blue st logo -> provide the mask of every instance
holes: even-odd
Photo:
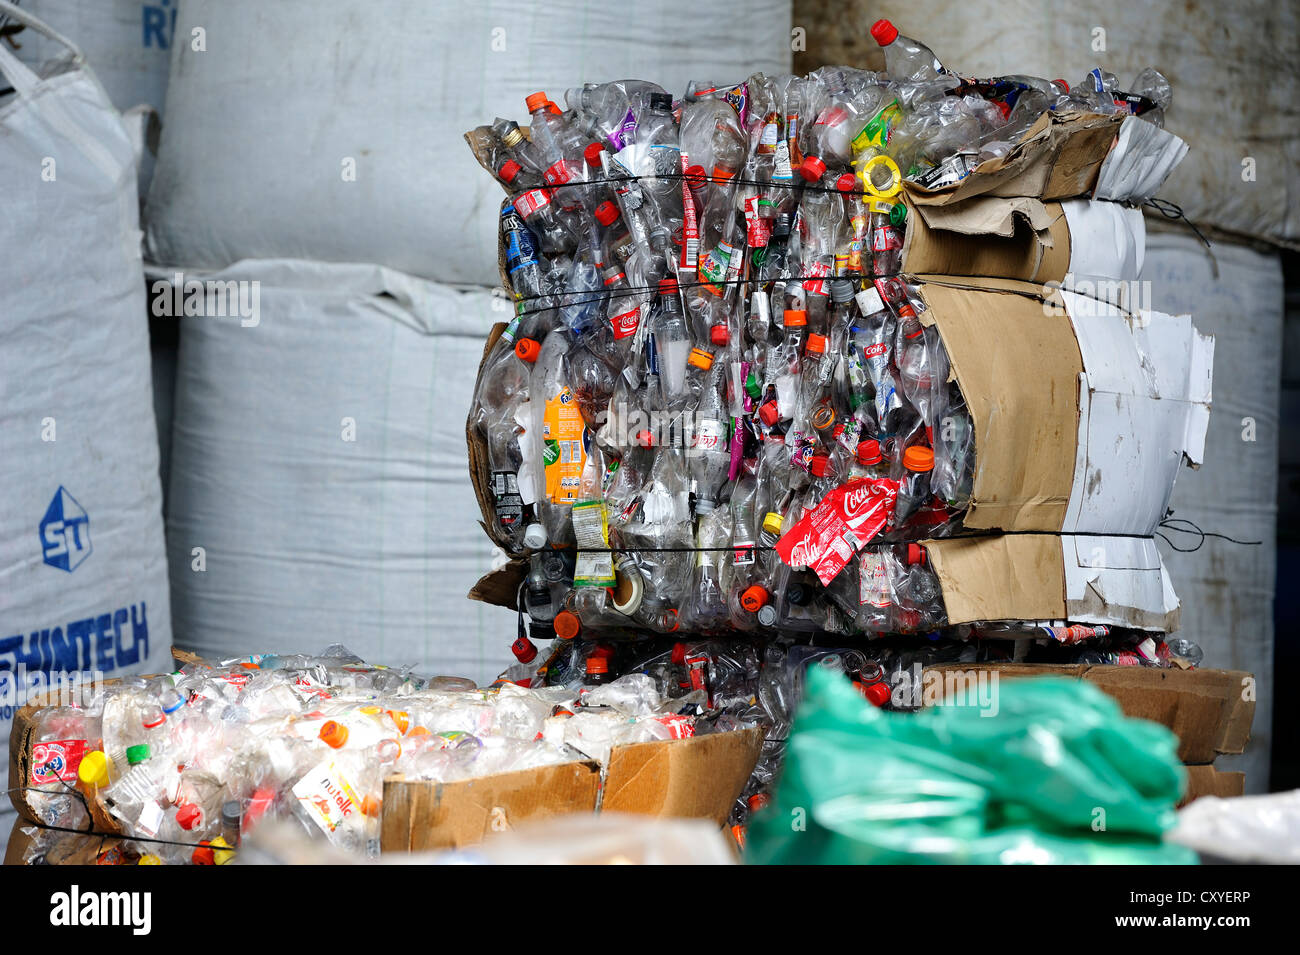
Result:
[[[88,515],[78,503],[61,485],[48,507],[40,524],[39,530],[44,562],[51,566],[70,572],[76,569],[92,552]]]

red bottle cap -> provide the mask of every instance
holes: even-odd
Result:
[[[707,180],[707,173],[703,166],[697,164],[689,167],[684,171],[684,175],[691,186],[695,188],[703,187]]]
[[[195,865],[215,865],[215,853],[208,840],[204,840],[200,843],[200,847],[195,849],[191,856],[191,862]]]
[[[678,642],[673,645],[671,656],[671,662],[675,664],[684,664],[686,657],[686,648],[683,642]]]
[[[527,111],[531,113],[546,107],[549,99],[544,92],[535,92],[526,97],[525,102]]]
[[[879,442],[873,439],[860,441],[856,451],[856,461],[863,466],[871,466],[880,463],[882,457]]]
[[[889,702],[891,695],[890,688],[883,681],[868,685],[864,690],[864,693],[869,702],[878,707],[882,707]]]
[[[813,456],[809,463],[809,469],[814,477],[824,477],[830,468],[830,460],[829,455],[819,454]]]
[[[515,349],[515,353],[520,359],[530,363],[535,362],[540,354],[541,346],[537,341],[527,338],[522,338],[516,344]]]
[[[836,185],[837,189],[843,192],[855,192],[860,191],[857,176],[851,173],[845,173],[836,180]]]
[[[759,411],[759,416],[763,423],[769,427],[775,426],[780,418],[779,407],[775,401],[769,401],[760,406]]]
[[[898,36],[899,32],[895,26],[887,19],[880,19],[875,22],[870,29],[870,34],[881,47],[886,46],[893,42]]]
[[[177,823],[184,829],[188,831],[197,827],[201,821],[202,811],[198,805],[191,803],[184,803],[177,808],[176,819]]]
[[[724,324],[717,324],[710,327],[710,340],[713,345],[722,347],[727,345],[729,340],[729,333],[728,326]]]
[[[597,168],[601,166],[601,154],[604,150],[603,144],[596,142],[591,142],[584,150],[584,159],[588,165]]]
[[[514,160],[508,160],[501,165],[498,171],[499,176],[507,183],[512,183],[522,168],[521,164]]]
[[[585,669],[588,674],[604,674],[609,672],[609,666],[608,661],[605,657],[592,656],[587,659]]]
[[[760,609],[769,601],[769,593],[760,585],[755,584],[750,586],[741,594],[740,603],[745,610],[756,613]]]
[[[675,295],[678,291],[678,282],[673,278],[664,278],[659,283],[658,290],[660,295]]]
[[[595,213],[595,217],[602,225],[609,226],[619,218],[619,211],[617,206],[613,202],[607,201],[596,208]]]
[[[817,157],[813,156],[807,156],[799,167],[799,173],[806,180],[810,182],[816,182],[826,173],[826,166],[824,161]]]
[[[654,442],[654,437],[652,432],[646,428],[638,431],[635,437],[636,443],[643,448],[648,448],[653,446]]]
[[[511,650],[515,657],[522,663],[527,664],[536,658],[538,652],[536,646],[526,637],[521,636],[512,643]]]
[[[918,543],[910,542],[907,545],[906,558],[906,564],[910,566],[921,564],[925,564],[927,560],[927,555],[925,549]]]

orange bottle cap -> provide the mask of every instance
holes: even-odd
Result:
[[[608,659],[602,656],[592,656],[586,660],[586,672],[589,674],[599,674],[608,673],[609,669]]]
[[[810,333],[806,343],[806,351],[818,354],[825,353],[827,342],[826,336],[814,333]]]
[[[535,362],[540,354],[541,346],[537,341],[527,338],[522,338],[516,344],[515,349],[515,353],[520,359],[530,363]]]
[[[378,818],[380,814],[382,806],[382,800],[375,796],[368,794],[363,799],[361,805],[361,811],[365,816],[373,818]]]
[[[756,612],[764,606],[769,600],[769,593],[760,585],[755,584],[747,588],[740,597],[741,604],[744,609],[751,612]]]
[[[535,92],[526,97],[525,102],[527,110],[531,113],[546,107],[549,99],[544,92]]]
[[[783,324],[787,327],[801,327],[807,325],[807,316],[805,310],[792,310],[788,309],[784,311]]]
[[[934,463],[934,453],[931,449],[919,446],[915,446],[906,449],[903,456],[903,465],[907,470],[915,472],[924,472],[932,470]]]
[[[688,363],[696,367],[706,371],[710,369],[714,360],[713,356],[708,352],[699,348],[693,348],[688,357]]]
[[[554,629],[559,639],[573,639],[581,629],[580,619],[570,611],[564,610],[557,614],[553,622]]]
[[[409,715],[407,712],[398,710],[388,710],[387,713],[393,720],[400,734],[404,735],[407,733],[409,725]]]
[[[319,738],[333,748],[340,748],[346,743],[349,733],[347,727],[337,721],[331,720],[323,724],[319,732]]]

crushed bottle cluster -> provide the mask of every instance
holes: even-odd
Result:
[[[679,100],[649,81],[627,80],[567,90],[565,111],[542,92],[527,97],[528,130],[505,118],[466,134],[472,149],[509,195],[501,215],[502,266],[518,312],[484,357],[469,422],[484,444],[495,540],[530,563],[519,601],[535,624],[567,637],[578,632],[924,634],[947,625],[939,584],[918,541],[960,534],[978,458],[973,420],[918,285],[900,272],[908,216],[904,182],[931,189],[957,182],[984,160],[1002,156],[1047,112],[1127,113],[1161,123],[1171,95],[1163,76],[1146,70],[1129,93],[1098,70],[1076,85],[1024,76],[972,79],[948,71],[928,49],[881,20],[871,32],[886,54],[885,74],[829,66],[803,77],[754,75],[739,85],[692,83]]]

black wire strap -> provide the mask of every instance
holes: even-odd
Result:
[[[1152,197],[1143,204],[1152,208],[1168,219],[1176,221],[1180,220],[1188,226],[1207,249],[1212,251],[1212,246],[1209,240],[1185,214],[1183,209],[1177,204],[1167,200]]]
[[[1263,542],[1258,540],[1252,541],[1240,540],[1227,535],[1203,530],[1191,520],[1183,518],[1167,518],[1160,522],[1159,527],[1172,532],[1197,535],[1197,541],[1195,545],[1190,547],[1181,547],[1157,531],[1157,535],[1163,540],[1174,550],[1180,553],[1191,553],[1200,549],[1204,544],[1206,538],[1211,537],[1218,538],[1234,544],[1245,546],[1260,546]],[[1176,525],[1189,525],[1184,527]]]

